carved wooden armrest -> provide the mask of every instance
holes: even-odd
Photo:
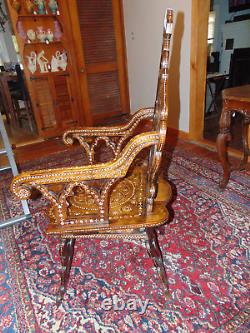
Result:
[[[11,185],[12,192],[20,199],[28,199],[31,195],[32,189],[34,188],[40,191],[51,203],[58,220],[63,224],[67,217],[67,198],[73,194],[73,190],[77,187],[81,187],[87,193],[91,193],[98,204],[100,209],[100,218],[102,221],[107,220],[107,216],[108,210],[104,208],[108,201],[109,190],[114,183],[119,179],[125,177],[128,170],[133,160],[140,151],[145,148],[157,144],[159,140],[159,134],[156,132],[148,132],[138,135],[131,139],[116,159],[110,162],[84,166],[39,170],[21,173],[14,178]],[[102,183],[99,192],[90,188],[89,181],[98,180]],[[55,192],[54,188],[59,188],[59,191]]]
[[[121,150],[123,144],[131,135],[137,126],[142,120],[147,119],[153,119],[154,109],[152,108],[145,108],[137,111],[128,123],[124,125],[116,126],[98,127],[94,127],[78,128],[66,131],[63,135],[63,139],[64,143],[71,146],[76,139],[84,149],[87,154],[90,165],[94,163],[95,146],[96,147],[100,141],[105,141],[106,145],[112,149],[115,158],[117,157]],[[113,138],[113,140],[110,139]]]
[[[59,184],[79,183],[83,181],[103,179],[121,178],[125,176],[132,162],[138,153],[143,149],[158,143],[159,139],[159,134],[156,132],[146,132],[133,137],[115,160],[105,163],[101,163],[93,165],[59,168],[38,170],[23,172],[16,176],[14,178],[11,185],[12,192],[20,199],[28,199],[31,194],[31,188],[34,187],[40,189],[40,185]]]

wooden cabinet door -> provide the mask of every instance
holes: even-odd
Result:
[[[36,123],[40,136],[47,138],[62,134],[67,129],[79,125],[78,114],[79,108],[75,107],[76,104],[72,92],[72,83],[69,73],[64,73],[51,76],[42,76],[31,77],[30,90],[33,102],[33,108],[36,118]]]
[[[121,0],[72,0],[67,3],[70,17],[73,41],[76,58],[76,62],[81,90],[81,101],[83,109],[89,116],[89,120],[96,124],[103,124],[111,118],[119,117],[130,112],[128,90],[125,42],[123,23],[122,4]]]

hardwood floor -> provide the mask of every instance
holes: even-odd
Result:
[[[14,128],[12,127],[7,123],[5,115],[3,115],[3,119],[5,128],[11,145],[14,152],[16,153],[20,147],[22,147],[27,146],[26,150],[29,150],[28,146],[38,142],[42,143],[44,140],[37,135],[33,133],[30,132],[25,126],[21,128]],[[4,167],[8,165],[8,160],[5,154],[1,154],[0,157],[0,163],[1,167]],[[3,140],[2,139],[1,134],[0,136],[0,149],[4,148]],[[27,154],[26,158],[30,158],[27,156],[30,154]]]
[[[12,131],[7,127],[8,132],[17,164],[21,164],[25,162],[47,156],[56,152],[67,152],[67,151],[75,148],[75,146],[66,146],[63,142],[61,136],[59,137],[47,140],[44,140],[34,135],[31,135],[21,131]],[[218,115],[214,114],[206,121],[207,126],[206,136],[210,141],[216,140],[218,124]],[[217,159],[216,148],[205,144],[202,146],[194,144],[193,149],[207,157],[213,159]],[[183,140],[179,140],[177,136],[172,131],[168,131],[167,136],[167,140],[168,144],[174,147],[179,144]],[[4,166],[8,165],[8,161],[4,155],[0,155],[0,165]],[[124,118],[120,123],[124,123]]]
[[[42,158],[40,157],[45,157],[56,152],[61,152],[65,151],[66,152],[71,149],[75,149],[75,146],[66,146],[63,142],[61,137],[60,137],[52,139],[32,144],[19,147],[17,147],[14,151],[15,156],[17,164],[21,163],[35,159]]]
[[[36,143],[15,148],[14,151],[16,159],[19,163],[21,163],[35,159],[41,158],[57,152],[63,152],[63,151],[67,152],[69,150],[74,149],[80,145],[76,144],[72,146],[66,146],[63,142],[61,137],[57,137],[57,138],[46,140],[42,142]],[[205,144],[200,144],[192,142],[192,150],[199,154],[203,154],[204,157],[210,158],[214,160],[218,160],[217,154],[216,147],[211,145],[211,147]],[[171,146],[173,148],[180,145],[184,145],[190,141],[179,139],[177,135],[171,131],[168,131],[167,136],[167,146]]]
[[[7,124],[5,116],[3,116],[4,125],[8,135],[10,142],[11,143],[13,147],[17,147],[32,143],[39,142],[43,141],[44,140],[37,135],[38,134],[33,133],[27,128],[25,126],[21,128],[14,128]],[[3,145],[2,139],[0,135],[0,147],[4,146]]]
[[[216,142],[217,136],[219,132],[219,121],[221,112],[217,113],[215,112],[210,114],[205,117],[204,130],[204,138],[213,142]],[[242,139],[241,135],[242,131],[242,116],[238,114],[237,114],[232,118],[232,122],[231,129],[232,139],[228,146],[233,147],[231,148],[242,150],[243,146],[242,145]]]

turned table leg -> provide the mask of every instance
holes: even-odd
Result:
[[[232,110],[226,108],[226,100],[225,102],[224,100],[222,113],[220,119],[220,128],[219,133],[217,137],[217,149],[219,158],[222,165],[223,171],[223,177],[219,184],[220,188],[224,189],[228,183],[230,177],[231,167],[228,158],[227,147],[228,143],[231,139],[230,129],[231,123],[231,116]]]

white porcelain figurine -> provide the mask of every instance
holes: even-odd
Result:
[[[52,42],[54,37],[53,31],[52,30],[48,28],[47,31],[46,35],[46,39],[50,42]]]
[[[59,62],[58,66],[64,71],[66,70],[67,64],[67,56],[65,51],[61,53],[59,57]]]
[[[58,5],[56,0],[49,0],[48,6],[50,10],[53,15],[56,15],[58,10]]]
[[[56,72],[60,70],[58,66],[58,62],[56,57],[54,55],[52,56],[51,65],[51,72]]]
[[[52,56],[51,65],[51,72],[56,72],[61,70],[65,71],[67,66],[67,56],[65,51],[61,53],[60,51],[56,51],[55,55]]]
[[[30,56],[26,56],[28,59],[28,68],[33,75],[36,71],[37,63],[37,57],[35,52],[33,51],[31,51],[30,54]]]
[[[28,29],[27,32],[28,42],[32,42],[35,41],[36,37],[36,34],[34,30],[32,29]]]
[[[46,38],[46,33],[44,29],[42,29],[44,28],[40,26],[38,27],[37,28],[37,34],[36,32],[37,37],[40,41],[41,42],[45,42]]]
[[[43,73],[47,73],[49,71],[48,66],[48,62],[49,62],[47,58],[44,55],[45,51],[43,49],[42,51],[38,53],[37,58],[37,62],[40,67],[40,72]]]

